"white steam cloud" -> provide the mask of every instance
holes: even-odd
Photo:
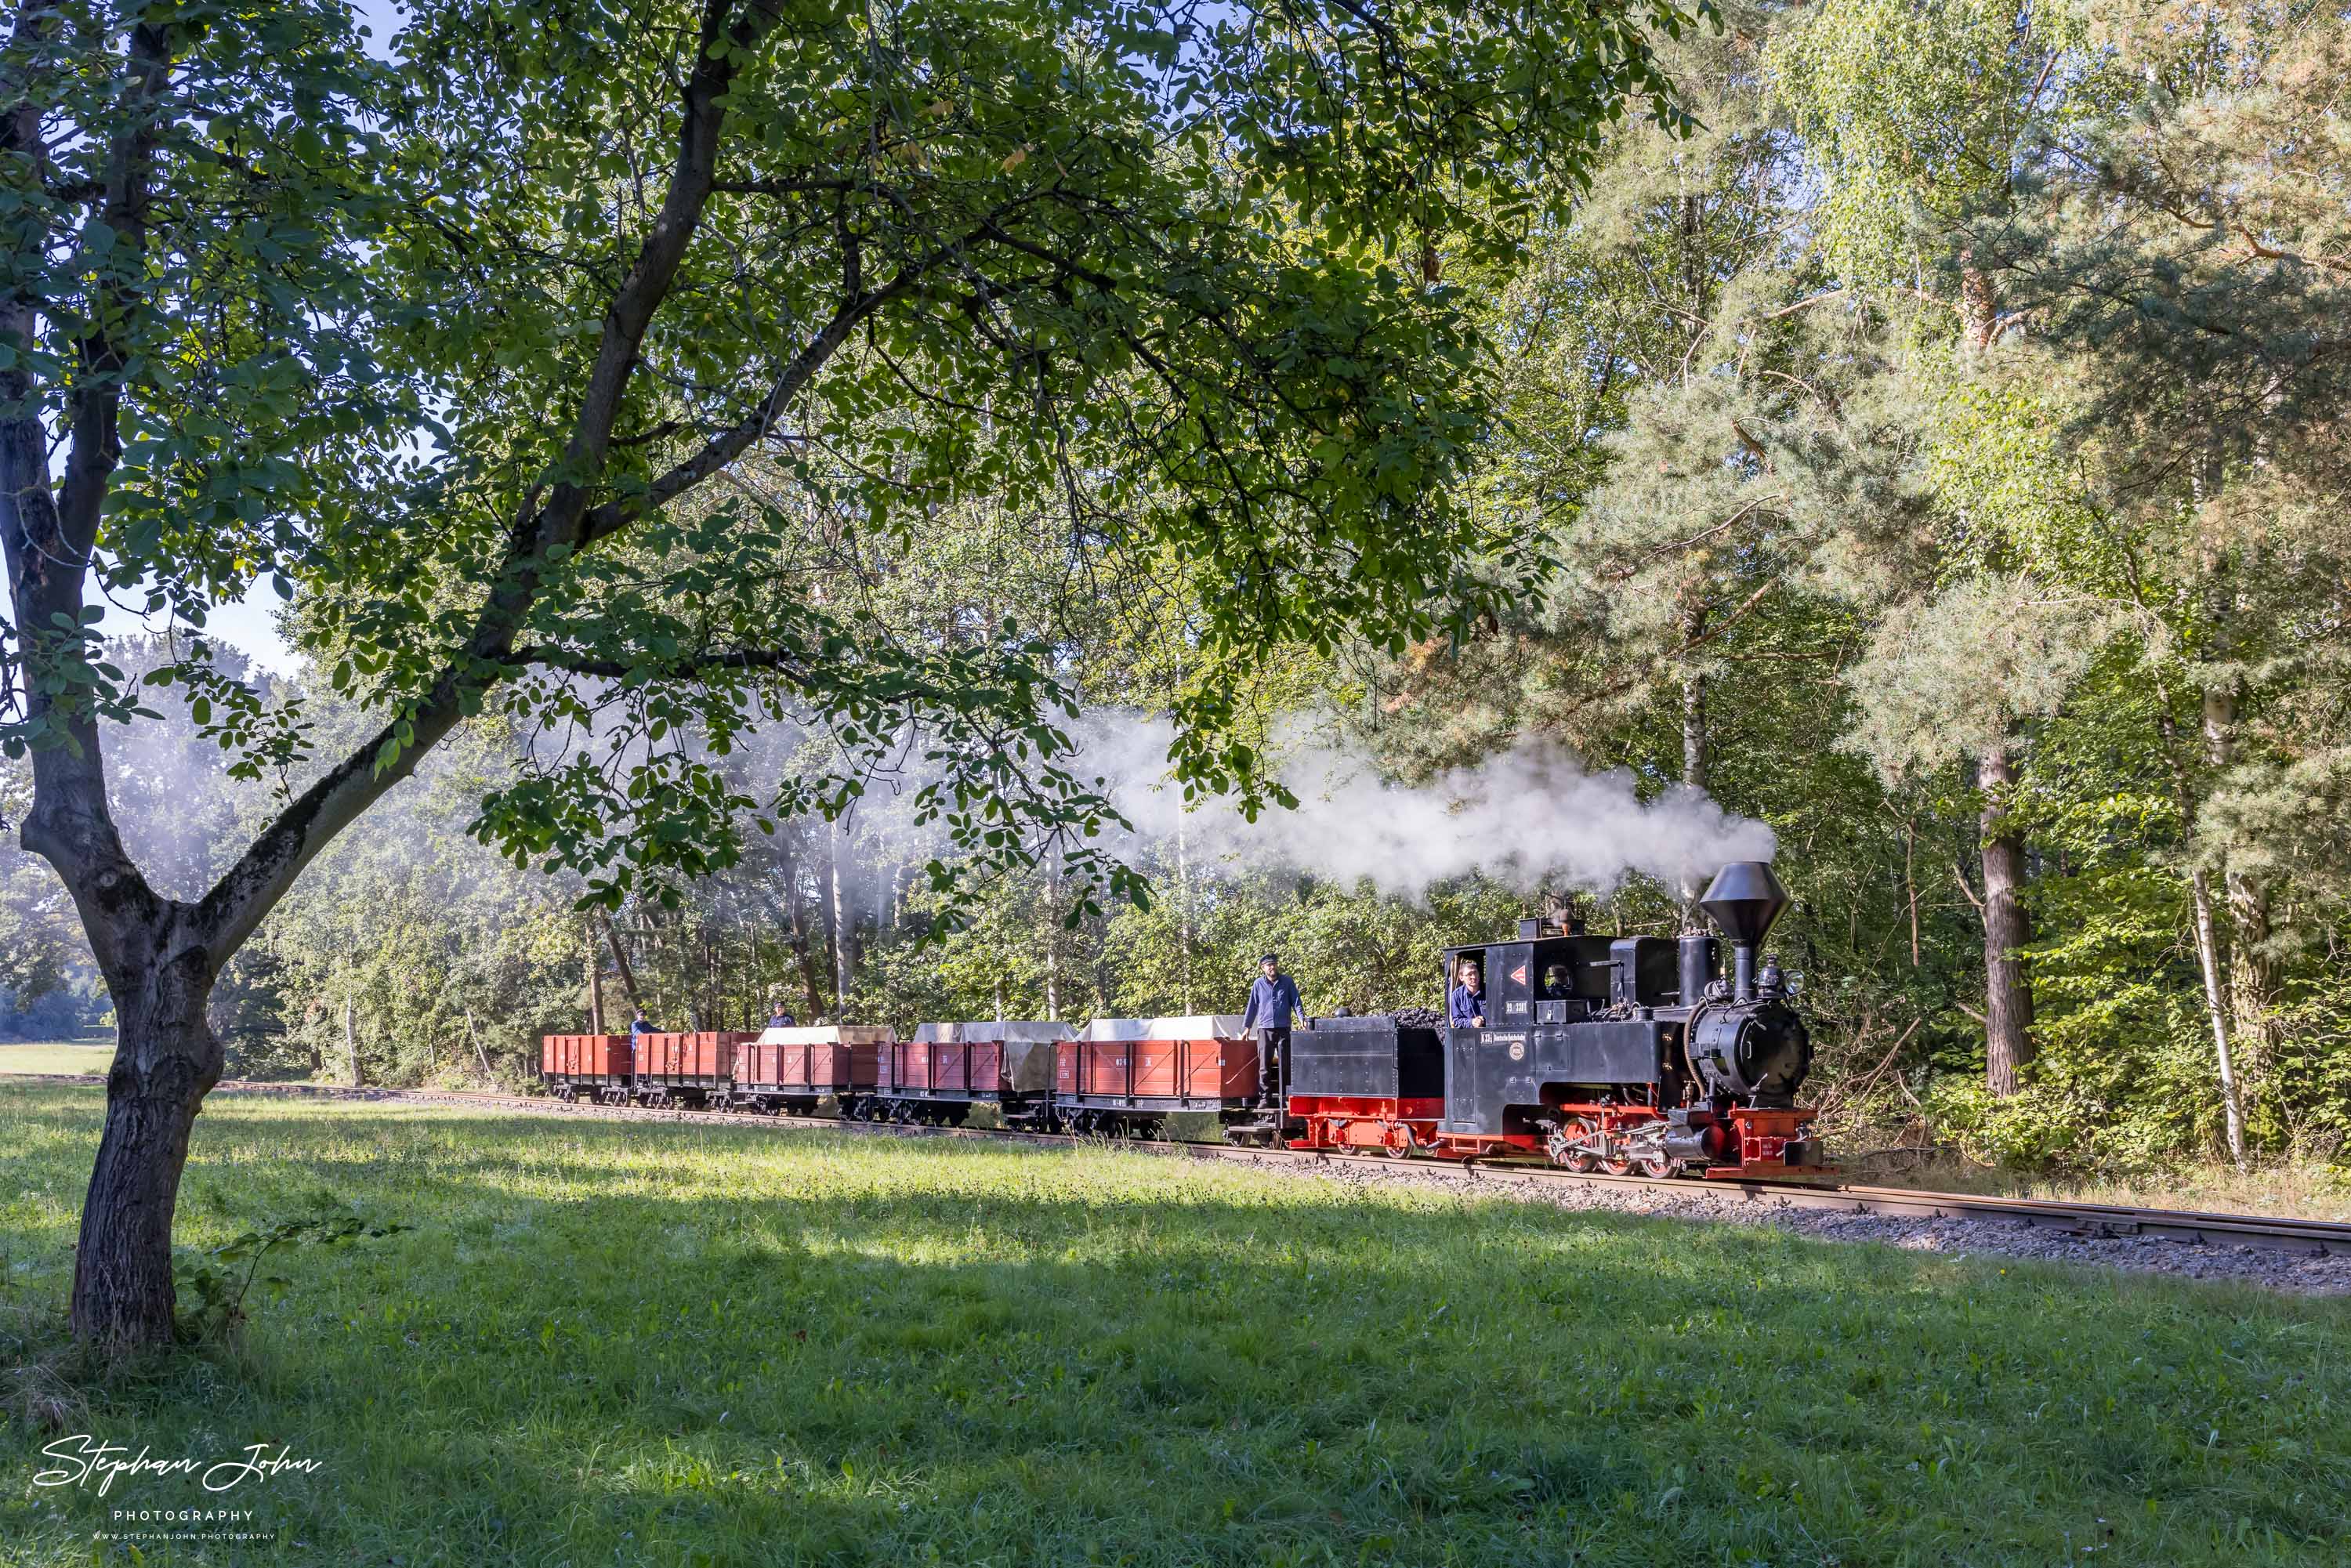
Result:
[[[1358,748],[1325,744],[1291,745],[1279,776],[1299,800],[1297,810],[1271,808],[1252,822],[1219,801],[1186,812],[1181,789],[1169,782],[1166,758],[1173,726],[1143,715],[1094,713],[1077,729],[1081,749],[1074,772],[1103,779],[1113,800],[1142,837],[1171,841],[1181,827],[1190,853],[1311,873],[1352,884],[1366,877],[1383,892],[1417,899],[1432,883],[1478,872],[1521,890],[1573,886],[1604,892],[1632,873],[1644,873],[1690,897],[1726,862],[1771,859],[1776,838],[1768,825],[1727,812],[1702,791],[1676,784],[1644,801],[1629,770],[1589,773],[1562,747],[1524,740],[1475,766],[1448,771],[1415,789],[1386,781],[1374,759]]]

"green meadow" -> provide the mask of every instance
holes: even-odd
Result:
[[[2336,1563],[2351,1529],[2351,1305],[2158,1280],[1810,1242],[1766,1230],[1577,1214],[1385,1186],[1364,1189],[1110,1148],[1081,1152],[712,1124],[621,1124],[417,1108],[215,1099],[200,1118],[181,1207],[181,1240],[198,1249],[289,1218],[351,1211],[412,1229],[340,1248],[290,1245],[270,1254],[233,1335],[172,1357],[104,1370],[80,1362],[61,1332],[73,1234],[101,1104],[95,1089],[0,1083],[0,1565],[122,1562],[366,1564],[1573,1564]],[[49,1446],[84,1435],[159,1457],[235,1458],[253,1445],[316,1463],[210,1494],[185,1476],[120,1476],[112,1488],[33,1485]],[[250,1509],[259,1542],[98,1540],[113,1523],[120,1510]]]

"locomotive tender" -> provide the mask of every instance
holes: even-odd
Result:
[[[1311,1019],[1292,1034],[1289,1083],[1276,1106],[1258,1108],[1256,1050],[1234,1015],[1095,1020],[1081,1032],[1059,1022],[925,1023],[909,1042],[875,1025],[770,1030],[760,1035],[548,1036],[541,1075],[559,1098],[806,1113],[831,1096],[845,1119],[962,1124],[975,1103],[995,1103],[1007,1125],[1046,1131],[1158,1136],[1171,1113],[1207,1113],[1234,1143],[1459,1159],[1533,1154],[1573,1171],[1740,1177],[1827,1175],[1812,1113],[1795,1104],[1812,1057],[1806,1027],[1758,954],[1788,897],[1763,862],[1725,866],[1699,902],[1729,943],[1696,930],[1676,938],[1593,936],[1542,920],[1523,921],[1514,937],[1443,951],[1447,980],[1464,957],[1480,961],[1486,980],[1483,1025],[1443,1027],[1443,1013]]]

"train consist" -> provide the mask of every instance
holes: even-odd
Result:
[[[1586,936],[1565,922],[1524,920],[1513,937],[1444,950],[1445,977],[1473,959],[1487,978],[1479,1021],[1447,1027],[1443,1012],[1313,1019],[1292,1034],[1288,1084],[1272,1106],[1259,1106],[1257,1048],[1236,1015],[1094,1020],[1087,1028],[1032,1021],[925,1023],[908,1041],[883,1027],[781,1028],[752,1033],[547,1036],[541,1078],[557,1098],[767,1113],[809,1114],[828,1098],[848,1120],[960,1125],[983,1103],[1014,1128],[1127,1136],[1160,1136],[1174,1114],[1209,1114],[1234,1143],[1453,1159],[1531,1155],[1573,1170],[1725,1178],[1829,1174],[1810,1112],[1795,1103],[1812,1060],[1808,1031],[1760,948],[1788,899],[1766,864],[1739,862],[1723,869],[1699,903],[1721,931],[1671,938]]]

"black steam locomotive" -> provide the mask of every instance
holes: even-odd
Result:
[[[1522,1150],[1572,1169],[1666,1176],[1685,1170],[1716,1177],[1823,1174],[1828,1167],[1796,1097],[1811,1063],[1810,1038],[1773,966],[1760,965],[1760,946],[1788,899],[1766,863],[1739,862],[1723,868],[1699,903],[1723,934],[1689,932],[1677,938],[1585,936],[1567,920],[1524,920],[1514,939],[1446,948],[1443,969],[1449,986],[1469,962],[1486,979],[1480,1017],[1457,1025],[1411,1015],[1316,1020],[1293,1035],[1290,1081],[1280,1117],[1237,1124],[1235,1136],[1277,1138],[1293,1146],[1470,1157]]]

